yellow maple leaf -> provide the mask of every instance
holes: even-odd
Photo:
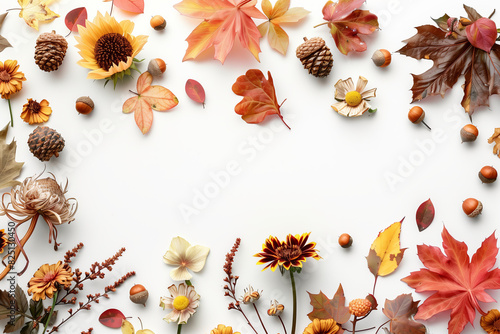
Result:
[[[48,6],[53,0],[17,0],[21,7],[20,17],[23,18],[28,25],[38,30],[39,22],[50,22],[60,16],[49,9]]]

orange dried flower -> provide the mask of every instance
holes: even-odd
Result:
[[[47,122],[52,112],[51,108],[48,101],[44,99],[39,104],[37,101],[30,98],[27,103],[23,105],[23,110],[21,114],[21,118],[26,122],[30,124],[37,124]]]
[[[485,315],[481,317],[480,324],[486,333],[491,334],[500,334],[500,311],[496,309],[492,309],[494,310],[491,310]]]
[[[72,279],[71,267],[70,269],[69,266],[64,266],[60,260],[56,264],[51,265],[47,264],[42,265],[35,273],[28,283],[29,288],[28,293],[29,295],[33,294],[33,300],[38,301],[47,297],[52,298],[54,293],[62,286],[66,288],[70,287]]]
[[[10,95],[16,93],[22,89],[22,81],[25,81],[26,79],[23,73],[18,71],[19,67],[16,60],[6,60],[3,64],[0,60],[0,94],[3,99],[10,99]]]
[[[334,319],[314,319],[304,330],[303,334],[335,334],[340,331],[341,328]]]
[[[7,234],[6,234],[4,229],[0,229],[0,253],[2,253],[6,246],[7,246],[8,242]]]

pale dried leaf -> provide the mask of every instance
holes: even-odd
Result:
[[[17,144],[13,139],[10,144],[6,144],[6,138],[8,130],[8,125],[3,128],[0,132],[0,189],[14,186],[21,183],[15,180],[20,174],[21,169],[25,162],[16,162],[15,160]]]

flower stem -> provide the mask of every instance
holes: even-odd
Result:
[[[357,316],[354,316],[354,320],[352,322],[353,326],[352,331],[353,334],[355,334],[355,330],[357,321],[358,320]]]
[[[256,312],[257,315],[266,334],[268,334],[267,330],[263,322],[256,306],[255,303],[252,303]]]
[[[11,103],[10,99],[7,99],[10,112],[11,122],[11,127],[13,127],[13,117]]]
[[[53,299],[52,306],[43,330],[42,333],[45,333],[52,316],[52,314],[53,314],[57,299],[58,291],[56,290],[54,294]]]
[[[295,334],[296,327],[297,311],[297,303],[296,290],[295,279],[293,273],[293,269],[290,269],[289,272],[290,272],[290,276],[292,288],[293,302],[293,310],[292,325],[291,334]]]
[[[182,324],[178,324],[177,333],[178,334],[182,333],[181,332]]]
[[[185,284],[188,286],[192,286],[192,284],[190,280],[185,280]]]
[[[287,334],[287,331],[283,321],[281,317],[282,316],[278,316],[279,319],[282,325],[284,330],[284,334]]]

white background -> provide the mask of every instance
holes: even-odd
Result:
[[[183,329],[183,333],[208,333],[220,323],[230,325],[243,333],[252,333],[237,312],[226,310],[230,299],[223,296],[223,260],[237,236],[243,239],[234,267],[240,295],[248,283],[264,291],[259,306],[263,316],[272,297],[287,306],[283,318],[290,328],[292,309],[289,279],[276,272],[262,271],[252,255],[260,251],[262,243],[271,234],[283,239],[289,233],[312,232],[310,240],[317,242],[322,261],[308,260],[298,282],[299,312],[297,330],[300,334],[309,322],[306,314],[312,310],[306,291],[332,296],[341,282],[348,300],[363,297],[372,290],[373,280],[364,259],[378,232],[404,217],[401,246],[408,248],[400,267],[391,276],[379,278],[376,294],[380,304],[402,293],[411,293],[420,301],[429,295],[419,295],[399,280],[421,267],[415,246],[423,243],[440,246],[443,224],[456,239],[467,241],[471,253],[497,228],[500,215],[499,184],[482,185],[476,174],[484,164],[500,168],[500,164],[486,140],[500,124],[499,96],[491,98],[491,107],[478,110],[473,119],[480,132],[476,143],[461,144],[459,129],[469,121],[460,104],[462,78],[444,99],[431,97],[422,102],[431,132],[422,125],[414,125],[406,119],[411,99],[412,73],[421,73],[431,66],[431,61],[419,61],[396,54],[389,68],[375,68],[370,58],[379,47],[395,52],[417,31],[413,27],[433,23],[431,17],[466,15],[459,1],[370,1],[362,7],[378,14],[381,30],[366,38],[368,51],[344,56],[338,52],[326,26],[312,28],[323,21],[321,11],[325,1],[292,1],[292,7],[302,6],[312,12],[301,23],[284,26],[291,39],[286,57],[270,49],[266,38],[261,40],[260,64],[248,51],[235,46],[223,66],[213,58],[213,49],[193,61],[181,62],[188,44],[184,40],[200,21],[182,16],[172,7],[176,2],[147,0],[144,15],[131,16],[116,8],[112,14],[118,19],[131,19],[136,23],[134,34],[148,34],[150,39],[139,56],[146,59],[139,67],[144,72],[150,59],[160,57],[168,64],[164,77],[154,82],[168,88],[179,98],[179,105],[167,113],[154,112],[154,124],[149,134],[143,136],[131,115],[121,114],[121,106],[135,88],[135,79],[103,88],[103,82],[86,80],[88,70],[76,65],[79,57],[73,36],[67,37],[70,46],[63,64],[57,72],[46,73],[39,70],[33,59],[36,33],[11,11],[0,32],[14,45],[0,54],[0,60],[17,59],[27,78],[22,91],[12,98],[16,126],[8,134],[18,142],[17,160],[26,162],[19,180],[46,170],[69,184],[67,196],[78,198],[79,208],[74,223],[58,227],[60,251],[54,252],[48,240],[48,227],[41,220],[26,248],[32,264],[18,282],[24,287],[38,266],[62,259],[65,251],[82,241],[86,246],[72,265],[85,270],[93,261],[102,261],[123,246],[128,250],[105,281],[87,283],[85,292],[97,292],[130,269],[138,273],[112,296],[62,327],[60,333],[79,333],[92,325],[97,333],[113,332],[98,323],[98,315],[107,308],[118,308],[130,317],[141,317],[146,327],[158,333],[174,333],[177,325],[165,323],[162,318],[167,312],[158,307],[159,297],[168,293],[170,267],[161,261],[172,237],[181,235],[193,244],[201,244],[212,248],[205,268],[191,279],[202,299],[197,313]],[[259,125],[246,124],[233,110],[241,98],[230,91],[237,77],[254,68],[272,72],[279,102],[287,98],[281,110],[292,130],[288,130],[275,116]],[[44,164],[32,156],[26,144],[29,133],[35,129],[20,119],[21,108],[28,98],[49,100],[54,112],[46,125],[61,132],[67,144],[60,157]],[[370,80],[366,89],[379,88],[371,103],[379,112],[354,119],[342,118],[329,107],[334,101],[334,85],[339,79],[356,78],[361,74]],[[294,54],[303,37],[321,36],[331,49],[335,60],[331,75],[322,79],[309,75]],[[65,36],[64,15],[75,7],[86,6],[91,20],[98,11],[109,11],[111,3],[62,0],[50,6],[62,17],[40,27],[40,32],[55,30]],[[414,221],[417,207],[430,197],[437,210],[433,225],[420,234]],[[185,81],[191,78],[203,83],[207,96],[205,108],[191,101],[184,92]],[[128,290],[135,282],[145,285],[151,294],[146,308],[128,302]],[[471,220],[461,211],[462,200],[474,196],[484,203],[482,216]],[[97,106],[91,115],[78,115],[73,106],[77,97],[89,95]],[[425,321],[430,333],[446,333],[449,312]],[[214,191],[214,175],[219,175],[235,160],[238,171]],[[164,32],[153,31],[148,22],[154,14],[162,14],[168,22]],[[348,251],[339,247],[336,240],[343,231],[352,234],[355,243]],[[386,320],[380,309],[357,327],[378,326]],[[467,3],[487,17],[495,8],[484,1],[471,0]],[[264,316],[270,333],[283,333],[278,321]],[[9,122],[7,101],[1,101],[0,124]],[[1,2],[0,11],[19,6],[15,0]],[[481,332],[478,312],[474,330],[469,324],[463,333]],[[188,217],[180,212],[187,205],[198,211]],[[7,228],[7,218],[0,220],[0,228]],[[481,305],[486,311],[499,305]],[[387,177],[400,177],[391,185]],[[198,193],[210,197],[204,202]],[[136,318],[130,321],[140,329]]]

